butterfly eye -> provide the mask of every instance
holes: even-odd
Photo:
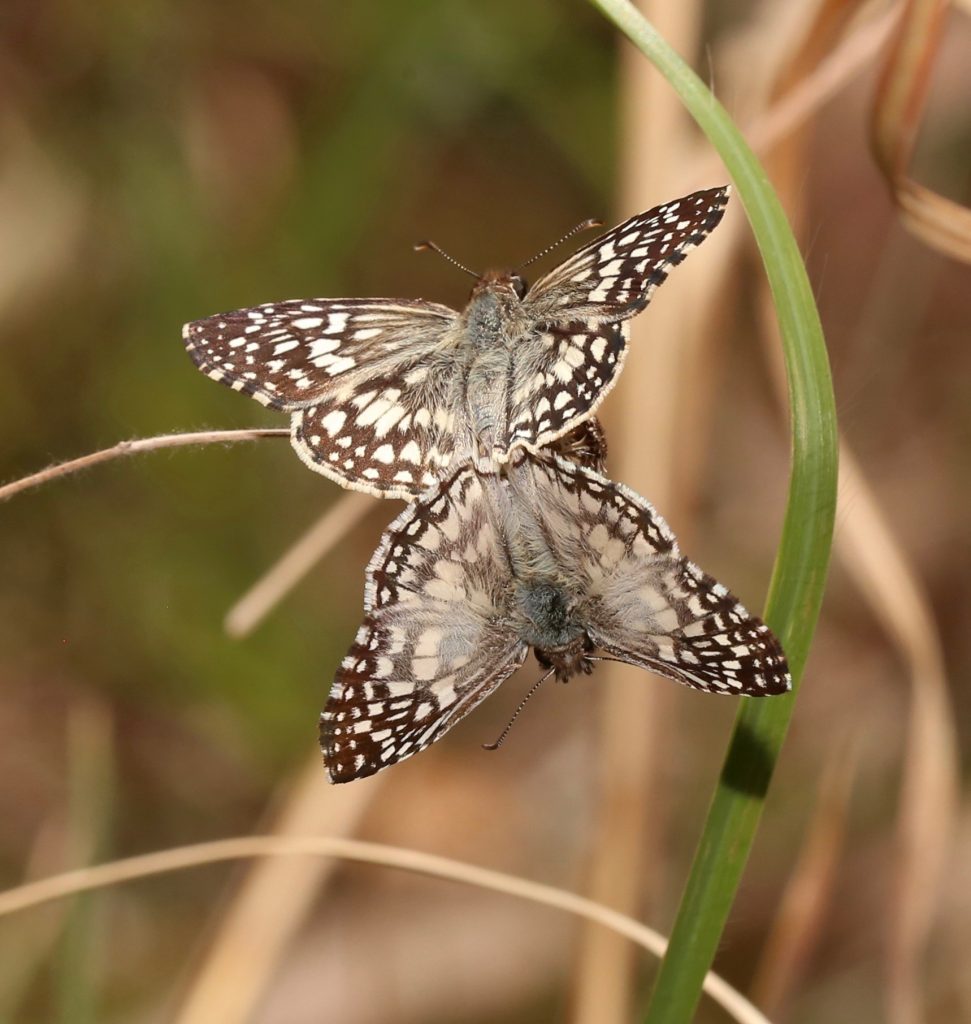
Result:
[[[511,282],[514,290],[518,297],[518,298],[523,299],[527,293],[528,285],[525,279],[519,275],[513,274],[511,277]]]

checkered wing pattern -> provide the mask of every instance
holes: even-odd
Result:
[[[265,405],[292,413],[292,442],[307,466],[347,486],[380,495],[411,497],[433,482],[448,463],[454,443],[452,411],[440,403],[453,395],[454,368],[447,358],[457,314],[448,307],[419,300],[370,299],[316,299],[281,302],[217,315],[187,324],[182,331],[190,357],[204,373]]]
[[[589,243],[531,287],[523,301],[524,313],[537,322],[527,344],[517,347],[506,449],[522,445],[536,452],[595,410],[612,388],[625,360],[629,336],[626,320],[644,309],[673,266],[682,262],[689,251],[699,245],[721,220],[729,195],[728,187],[698,192],[637,215]],[[500,445],[499,458],[506,450]]]
[[[526,461],[509,476],[517,501],[543,510],[543,532],[564,585],[580,588],[576,614],[594,645],[618,659],[708,692],[761,696],[782,693],[792,687],[785,656],[774,634],[724,587],[680,554],[675,536],[651,505],[628,489],[578,465],[556,458]]]
[[[326,397],[314,405],[294,412],[291,421],[291,442],[299,457],[310,468],[350,488],[387,497],[413,498],[445,476],[455,452],[457,435],[455,390],[458,384],[454,366],[441,359],[424,366],[420,360],[395,367],[387,374],[376,373],[361,381],[352,393],[344,392]]]
[[[534,451],[546,446],[581,422],[597,408],[612,387],[626,355],[629,329],[625,322],[597,324],[592,322],[547,326],[535,341],[514,351],[517,371],[513,374],[508,433],[504,451],[520,445]]]
[[[512,578],[500,527],[492,521],[480,478],[467,468],[406,508],[386,532],[366,571],[365,621],[338,672],[319,725],[326,770],[332,782],[345,782],[373,774],[424,749],[470,712],[522,664],[528,649],[507,623],[502,611],[509,606]]]
[[[670,268],[682,262],[690,250],[698,246],[720,221],[728,201],[729,189],[724,187],[701,191],[667,203],[631,218],[589,243],[538,281],[527,294],[523,305],[541,323],[564,324],[599,324],[627,319],[646,307],[656,289],[666,278]]]

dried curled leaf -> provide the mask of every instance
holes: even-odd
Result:
[[[915,181],[909,176],[908,169],[920,126],[949,4],[946,0],[909,0],[896,33],[891,43],[876,94],[871,123],[871,137],[876,160],[888,183],[905,227],[931,247],[963,262],[971,262],[971,210]]]

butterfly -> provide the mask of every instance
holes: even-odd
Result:
[[[516,271],[491,271],[478,276],[464,311],[419,299],[316,299],[284,301],[215,315],[186,324],[182,331],[189,355],[202,372],[267,406],[291,413],[291,442],[304,464],[347,487],[386,497],[415,498],[453,468],[471,460],[481,472],[497,470],[518,448],[539,451],[591,415],[612,387],[626,355],[629,319],[645,308],[671,267],[680,263],[719,223],[728,199],[727,187],[697,192],[632,217],[584,246],[530,287]]]
[[[468,714],[524,663],[530,648],[547,673],[563,681],[591,670],[599,660],[620,660],[707,692],[756,696],[784,693],[792,687],[785,656],[776,636],[723,586],[683,556],[669,527],[647,501],[599,473],[551,451],[538,455],[519,451],[500,473],[484,473],[468,463],[403,510],[386,531],[366,570],[365,619],[338,671],[319,723],[327,775],[335,784],[370,775],[423,750]]]

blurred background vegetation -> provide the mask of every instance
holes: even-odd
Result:
[[[418,295],[461,306],[469,282],[437,258],[411,254],[412,242],[430,237],[475,269],[520,262],[584,217],[619,218],[699,186],[723,183],[717,164],[668,167],[667,191],[630,206],[630,81],[612,30],[584,3],[433,0],[399,3],[82,4],[72,0],[7,0],[0,23],[0,482],[131,436],[284,422],[196,372],[181,347],[181,323],[224,309],[313,295]],[[248,637],[227,637],[222,619],[238,599],[341,494],[335,485],[308,472],[281,440],[139,455],[23,494],[0,508],[0,876],[4,887],[75,865],[218,837],[281,829],[360,835],[461,858],[581,891],[590,890],[603,797],[601,687],[673,688],[653,678],[586,679],[539,694],[499,755],[485,752],[533,676],[522,675],[430,752],[339,794],[314,773],[317,714],[361,616],[364,563],[399,504],[371,502],[355,527]],[[826,326],[844,432],[897,547],[888,555],[853,482],[836,526],[853,540],[834,576],[791,737],[717,969],[791,1022],[884,1019],[888,972],[917,971],[922,1019],[937,1024],[971,1018],[971,987],[964,957],[971,931],[971,803],[950,798],[949,763],[918,771],[953,734],[969,749],[971,422],[971,292],[967,268],[906,231],[868,146],[869,114],[885,50],[875,48],[808,111],[797,168],[781,166]],[[226,866],[167,876],[0,921],[0,1021],[535,1021],[588,1018],[589,974],[579,927],[527,904],[362,867],[309,876],[289,862],[216,982],[211,971],[252,875]],[[675,429],[665,455],[692,475],[661,508],[696,559],[758,608],[773,555],[785,485],[785,436],[763,347],[761,273],[742,231],[737,246],[714,237],[656,301],[675,325],[632,355],[631,381],[657,377],[650,348],[675,347],[695,261],[728,269],[709,303],[709,345],[699,376],[671,384],[674,403],[703,413],[689,437]],[[893,5],[692,2],[695,63],[743,125],[759,122],[787,68],[805,75]],[[663,695],[666,726],[654,769],[633,796],[652,808],[652,858],[626,910],[664,929],[670,923],[735,708],[679,691]],[[957,202],[969,200],[971,28],[959,4],[933,57],[930,99],[911,173]],[[932,808],[944,853],[920,867],[923,832],[905,806]],[[916,857],[925,928],[893,910]],[[609,438],[626,461],[650,456],[651,438],[616,426]],[[856,13],[815,53],[805,45],[827,12]],[[948,680],[919,721],[921,685],[942,661]],[[624,982],[633,1002],[655,968],[638,959]],[[292,886],[302,897],[283,923],[272,918]],[[898,621],[919,622],[920,650],[898,629]],[[912,566],[908,584],[872,566]],[[640,160],[669,161],[661,143]],[[699,1020],[726,1019],[709,1005]]]

